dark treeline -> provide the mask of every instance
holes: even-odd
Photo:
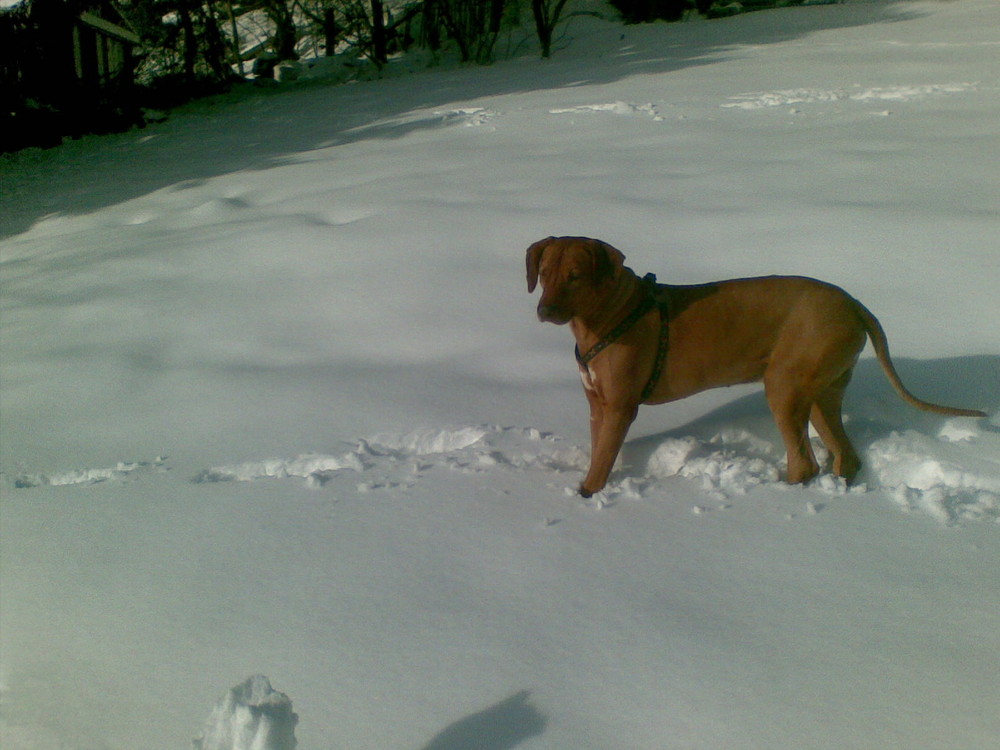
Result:
[[[490,63],[502,32],[524,23],[533,24],[543,58],[552,55],[556,26],[573,12],[571,0],[27,0],[0,13],[0,152],[32,145],[53,146],[66,137],[123,130],[145,122],[151,110],[164,110],[198,96],[220,91],[249,78],[271,81],[276,67],[305,55],[353,55],[381,68],[394,53],[417,47],[437,52],[448,46],[466,63]],[[625,23],[679,19],[692,9],[710,15],[714,0],[607,0],[608,15],[618,14]]]

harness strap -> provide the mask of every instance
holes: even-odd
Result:
[[[658,382],[665,362],[669,341],[669,300],[665,297],[657,303],[661,322],[660,333],[658,338],[657,353],[652,372],[640,396],[640,403],[644,402],[650,397]]]
[[[586,366],[601,352],[619,339],[653,308],[655,302],[652,295],[647,295],[636,308],[603,338],[599,341],[585,354],[581,354],[577,345],[575,352],[576,358],[581,365]]]
[[[655,306],[659,311],[661,322],[660,334],[658,338],[657,353],[653,370],[640,396],[640,402],[646,401],[652,393],[661,375],[669,340],[669,301],[665,298],[658,302],[654,294],[657,287],[655,274],[649,273],[641,280],[647,288],[648,293],[632,312],[594,346],[584,354],[580,353],[578,345],[575,349],[575,356],[579,364],[585,367],[601,352],[619,339]]]

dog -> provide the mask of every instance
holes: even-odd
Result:
[[[944,415],[986,417],[983,411],[940,406],[918,399],[905,388],[890,359],[886,336],[878,320],[859,302],[834,285],[807,277],[779,276],[727,280],[698,285],[658,285],[652,275],[642,279],[624,265],[625,255],[605,242],[583,237],[550,237],[532,244],[526,251],[527,285],[530,294],[540,282],[543,291],[536,310],[539,321],[569,326],[576,340],[578,367],[590,409],[591,463],[578,491],[586,498],[603,489],[640,405],[671,402],[710,388],[763,381],[768,403],[787,450],[787,482],[806,483],[820,472],[807,432],[810,420],[832,456],[832,472],[851,482],[862,465],[844,430],[841,412],[843,396],[868,337],[890,383],[905,401],[920,409]]]

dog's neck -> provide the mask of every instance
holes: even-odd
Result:
[[[643,283],[628,267],[622,267],[616,274],[614,279],[608,282],[614,286],[607,296],[602,298],[599,304],[581,311],[570,320],[570,327],[576,340],[578,351],[587,352],[612,331],[641,303],[648,293],[643,287]]]

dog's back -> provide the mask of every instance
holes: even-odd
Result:
[[[813,370],[819,367],[846,368],[851,366],[864,345],[866,330],[856,312],[856,303],[843,289],[808,277],[771,276],[730,280],[698,285],[662,285],[658,293],[667,297],[670,311],[670,349],[663,386],[655,394],[655,401],[674,400],[706,389],[762,380],[771,362],[779,359],[798,368]]]

